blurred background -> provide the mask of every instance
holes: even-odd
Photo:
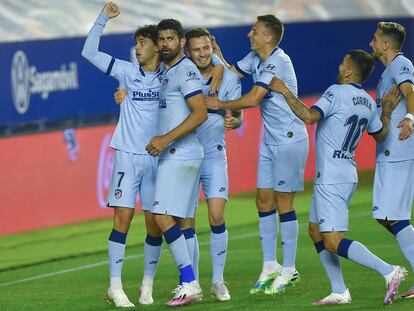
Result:
[[[0,0],[0,196],[2,200],[0,207],[0,235],[3,235],[109,216],[113,213],[103,208],[109,184],[113,162],[113,152],[108,145],[118,117],[119,107],[113,102],[113,93],[117,87],[117,81],[103,74],[81,57],[81,51],[86,35],[105,3],[101,0]],[[403,49],[404,54],[412,60],[414,55],[414,0],[241,0],[237,1],[203,0],[177,0],[173,1],[149,0],[118,0],[122,14],[108,23],[101,41],[100,50],[120,59],[135,61],[132,51],[134,44],[133,34],[138,25],[155,23],[164,18],[177,18],[185,27],[206,26],[214,34],[228,61],[234,63],[249,53],[249,43],[246,36],[257,15],[271,13],[279,17],[286,25],[284,38],[280,45],[292,59],[297,74],[300,97],[310,105],[326,88],[335,82],[338,66],[347,51],[358,48],[370,51],[369,45],[378,20],[395,20],[406,27],[408,34]],[[239,130],[227,133],[230,183],[231,194],[255,190],[258,149],[262,128],[259,109],[245,110],[245,122]],[[356,155],[360,169],[372,169],[374,165],[374,143],[365,136]],[[312,180],[314,163],[313,148],[314,127],[308,127],[311,145],[306,175],[307,180]],[[372,93],[383,69],[380,63],[364,87]],[[244,93],[250,89],[251,80],[245,79],[243,85]]]

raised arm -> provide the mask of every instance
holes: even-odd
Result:
[[[225,59],[219,46],[214,36],[212,36],[212,40],[213,50],[214,54],[217,55],[220,60],[225,67],[234,72],[237,74],[239,78],[243,78],[245,76],[237,70],[234,66],[229,64]],[[213,57],[213,62],[216,63],[216,62],[214,59],[214,55]]]
[[[82,52],[82,56],[84,57],[99,69],[104,72],[107,73],[110,66],[112,60],[111,56],[98,50],[99,46],[100,38],[102,34],[104,28],[108,20],[115,17],[119,15],[120,13],[119,7],[113,2],[108,2],[105,6],[92,27],[84,44]]]
[[[308,124],[312,124],[320,120],[321,116],[319,112],[316,109],[310,108],[307,106],[292,93],[283,81],[275,77],[272,80],[269,86],[272,91],[279,93],[283,96],[291,109],[297,117],[303,121]]]

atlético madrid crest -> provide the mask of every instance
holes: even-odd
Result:
[[[122,196],[122,190],[120,189],[115,189],[115,191],[114,195],[116,199],[120,199]]]

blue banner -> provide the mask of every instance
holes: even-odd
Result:
[[[1,96],[0,109],[0,136],[2,136],[67,127],[93,125],[116,120],[119,110],[113,99],[113,93],[117,86],[117,81],[105,75],[81,57],[81,52],[85,38],[62,39],[0,44],[0,92]],[[370,51],[369,43],[376,28],[378,20],[350,20],[346,21],[301,23],[287,24],[281,46],[292,59],[298,80],[300,96],[322,93],[329,85],[335,83],[339,65],[347,51],[354,49],[362,49]],[[242,58],[249,52],[250,44],[246,36],[251,26],[210,29],[219,43],[225,56],[231,64]],[[120,59],[131,60],[131,49],[135,42],[130,34],[102,36],[100,50]],[[414,59],[414,40],[411,32],[414,27],[414,19],[406,19],[395,20],[406,27],[408,34],[403,50],[408,57]],[[365,86],[369,88],[374,88],[384,67],[379,64],[374,73]],[[243,83],[244,91],[250,90],[250,80]]]

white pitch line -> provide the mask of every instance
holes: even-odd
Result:
[[[23,283],[33,281],[50,277],[54,276],[68,273],[75,272],[100,266],[108,264],[107,260],[81,266],[68,269],[60,270],[55,272],[43,274],[27,278],[6,282],[0,283],[0,287],[5,287],[11,285]],[[233,237],[229,237],[229,240],[238,240],[255,236],[258,236],[258,231],[254,231],[256,232],[251,232]],[[144,256],[143,252],[138,254],[127,256],[126,255],[125,260],[130,260],[139,258]],[[365,212],[359,212],[352,215],[353,218],[357,218],[363,216],[365,216],[369,213]],[[201,246],[209,244],[209,240],[205,241],[198,244]],[[307,221],[306,223],[301,223],[300,227],[304,227],[308,225]]]
[[[54,276],[68,273],[75,272],[100,266],[109,264],[107,260],[81,266],[68,269],[60,270],[55,272],[43,274],[27,278],[12,281],[8,282],[0,283],[0,287],[5,287],[11,285],[28,282],[46,278]],[[252,233],[243,234],[229,239],[231,240],[237,240],[247,238],[258,235],[258,232],[250,232]],[[139,258],[144,256],[143,252],[138,254],[127,256],[126,255],[125,260],[130,260]],[[199,242],[201,246],[209,244],[209,241]]]

